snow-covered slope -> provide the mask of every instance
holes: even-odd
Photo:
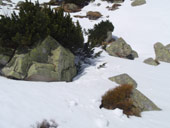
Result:
[[[95,23],[108,19],[114,24],[115,28],[113,35],[124,38],[139,54],[139,58],[133,61],[110,56],[104,51],[101,56],[93,61],[93,64],[85,69],[83,73],[75,78],[73,82],[69,83],[61,82],[44,83],[40,82],[29,82],[10,80],[0,76],[0,128],[29,128],[37,122],[46,119],[48,120],[53,119],[59,124],[59,128],[136,128],[170,128],[169,124],[170,120],[169,116],[170,112],[170,83],[169,78],[170,70],[170,64],[166,63],[161,63],[161,65],[154,67],[143,63],[143,59],[150,57],[154,57],[154,53],[153,44],[159,41],[165,44],[170,43],[170,20],[169,16],[170,8],[170,0],[147,0],[147,4],[139,7],[130,7],[130,0],[126,0],[122,5],[119,10],[113,11],[107,11],[105,6],[112,5],[105,2],[101,2],[100,0],[96,0],[95,2],[84,8],[81,12],[72,14],[70,15],[82,14],[82,15],[91,10],[95,10],[99,11],[103,14],[102,18],[96,21],[90,21],[87,19],[78,19],[74,18],[75,21],[79,20],[83,28],[92,28]],[[142,112],[142,118],[134,117],[127,118],[126,116],[122,114],[121,110],[113,110],[99,109],[101,97],[106,91],[118,85],[108,80],[108,77],[117,75],[123,73],[128,73],[131,77],[135,79],[138,84],[138,89],[148,97],[157,105],[162,109],[162,111]],[[97,69],[98,66],[107,61],[106,68]],[[96,6],[97,3],[102,3],[101,7]],[[102,49],[98,48],[95,50],[98,51]],[[109,18],[105,17],[109,14]]]

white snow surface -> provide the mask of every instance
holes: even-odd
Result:
[[[78,14],[85,15],[87,11],[100,11],[104,17],[96,21],[91,21],[87,19],[81,19],[73,18],[74,21],[79,20],[84,29],[92,28],[95,23],[98,23],[102,20],[109,19],[115,27],[113,35],[119,37],[123,37],[132,47],[135,50],[139,53],[139,58],[134,60],[130,60],[118,58],[109,55],[103,51],[101,57],[93,60],[92,65],[88,66],[85,70],[70,83],[62,82],[53,82],[49,83],[41,82],[31,82],[11,80],[0,76],[0,128],[30,128],[38,122],[40,122],[44,119],[51,120],[55,120],[59,126],[58,128],[135,128],[170,128],[170,120],[169,116],[170,112],[170,64],[161,62],[161,64],[157,67],[144,64],[143,60],[149,57],[155,57],[153,46],[156,42],[161,42],[166,45],[166,44],[170,43],[170,19],[169,15],[170,11],[170,0],[147,0],[147,4],[136,7],[130,7],[131,0],[126,0],[122,5],[119,10],[113,11],[108,11],[105,6],[112,6],[106,2],[101,2],[100,0],[96,0],[95,2],[83,8],[81,12],[71,14],[72,16]],[[108,90],[117,86],[118,85],[107,78],[127,72],[138,84],[137,90],[138,89],[149,98],[158,106],[163,110],[161,111],[157,111],[143,112],[141,118],[133,117],[128,118],[122,114],[122,110],[116,109],[114,110],[98,109],[101,102],[101,96]],[[7,7],[0,7],[1,9],[0,13],[8,12]],[[98,69],[97,67],[105,62],[107,63],[105,68]],[[96,6],[97,3],[101,3],[101,6]],[[100,48],[96,48],[96,51],[100,51]],[[13,1],[17,4],[17,0]],[[109,14],[109,18],[105,17]]]

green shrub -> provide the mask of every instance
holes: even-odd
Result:
[[[124,114],[126,114],[129,118],[129,114],[130,115],[140,116],[140,110],[133,105],[133,100],[131,98],[132,91],[133,87],[132,85],[128,85],[124,84],[126,85],[121,85],[113,89],[108,91],[108,93],[107,91],[103,97],[102,95],[102,105],[101,103],[100,108],[105,107],[103,108],[109,109],[113,109],[117,108],[122,109]]]
[[[88,41],[91,45],[91,47],[100,46],[102,43],[107,37],[107,32],[110,31],[112,32],[114,30],[114,26],[113,25],[110,21],[106,20],[108,21],[103,21],[98,24],[95,24],[94,28],[93,29],[89,29],[88,32]]]
[[[17,15],[14,11],[11,17],[5,16],[1,16],[0,23],[0,46],[5,47],[11,48],[26,47],[31,47],[35,45],[40,41],[44,39],[46,36],[50,35],[57,40],[60,44],[69,49],[73,52],[78,49],[83,47],[83,44],[84,40],[81,27],[79,23],[74,24],[69,14],[65,15],[64,14],[63,10],[61,10],[53,12],[53,10],[49,8],[45,7],[44,8],[40,7],[39,3],[37,2],[34,4],[30,2],[26,1],[27,2],[23,3],[19,10],[19,14]]]

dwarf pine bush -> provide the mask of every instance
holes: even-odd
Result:
[[[91,45],[91,47],[100,46],[102,43],[107,37],[107,32],[110,31],[112,32],[114,29],[114,28],[113,24],[109,21],[108,20],[106,21],[102,21],[98,24],[95,24],[94,28],[93,29],[89,29],[88,32],[88,41]]]
[[[78,49],[83,47],[83,44],[84,40],[81,27],[79,23],[80,22],[73,23],[72,19],[69,14],[64,14],[63,10],[55,11],[55,12],[51,9],[47,7],[41,7],[39,3],[37,1],[35,4],[26,0],[20,7],[18,16],[14,11],[11,16],[12,17],[0,15],[0,46],[2,47],[13,48],[15,49],[19,47],[31,47],[37,44],[37,42],[41,41],[42,40],[49,35],[56,39],[60,44],[69,49],[73,52]]]

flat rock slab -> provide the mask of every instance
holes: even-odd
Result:
[[[160,111],[161,109],[155,105],[152,101],[139,91],[137,89],[133,89],[131,97],[133,101],[134,106],[139,109],[140,109],[141,113],[143,111]]]
[[[117,83],[118,84],[123,85],[124,84],[133,85],[134,89],[135,87],[136,89],[137,85],[136,81],[127,74],[120,74],[120,75],[108,78],[110,79],[108,80],[110,80]]]

